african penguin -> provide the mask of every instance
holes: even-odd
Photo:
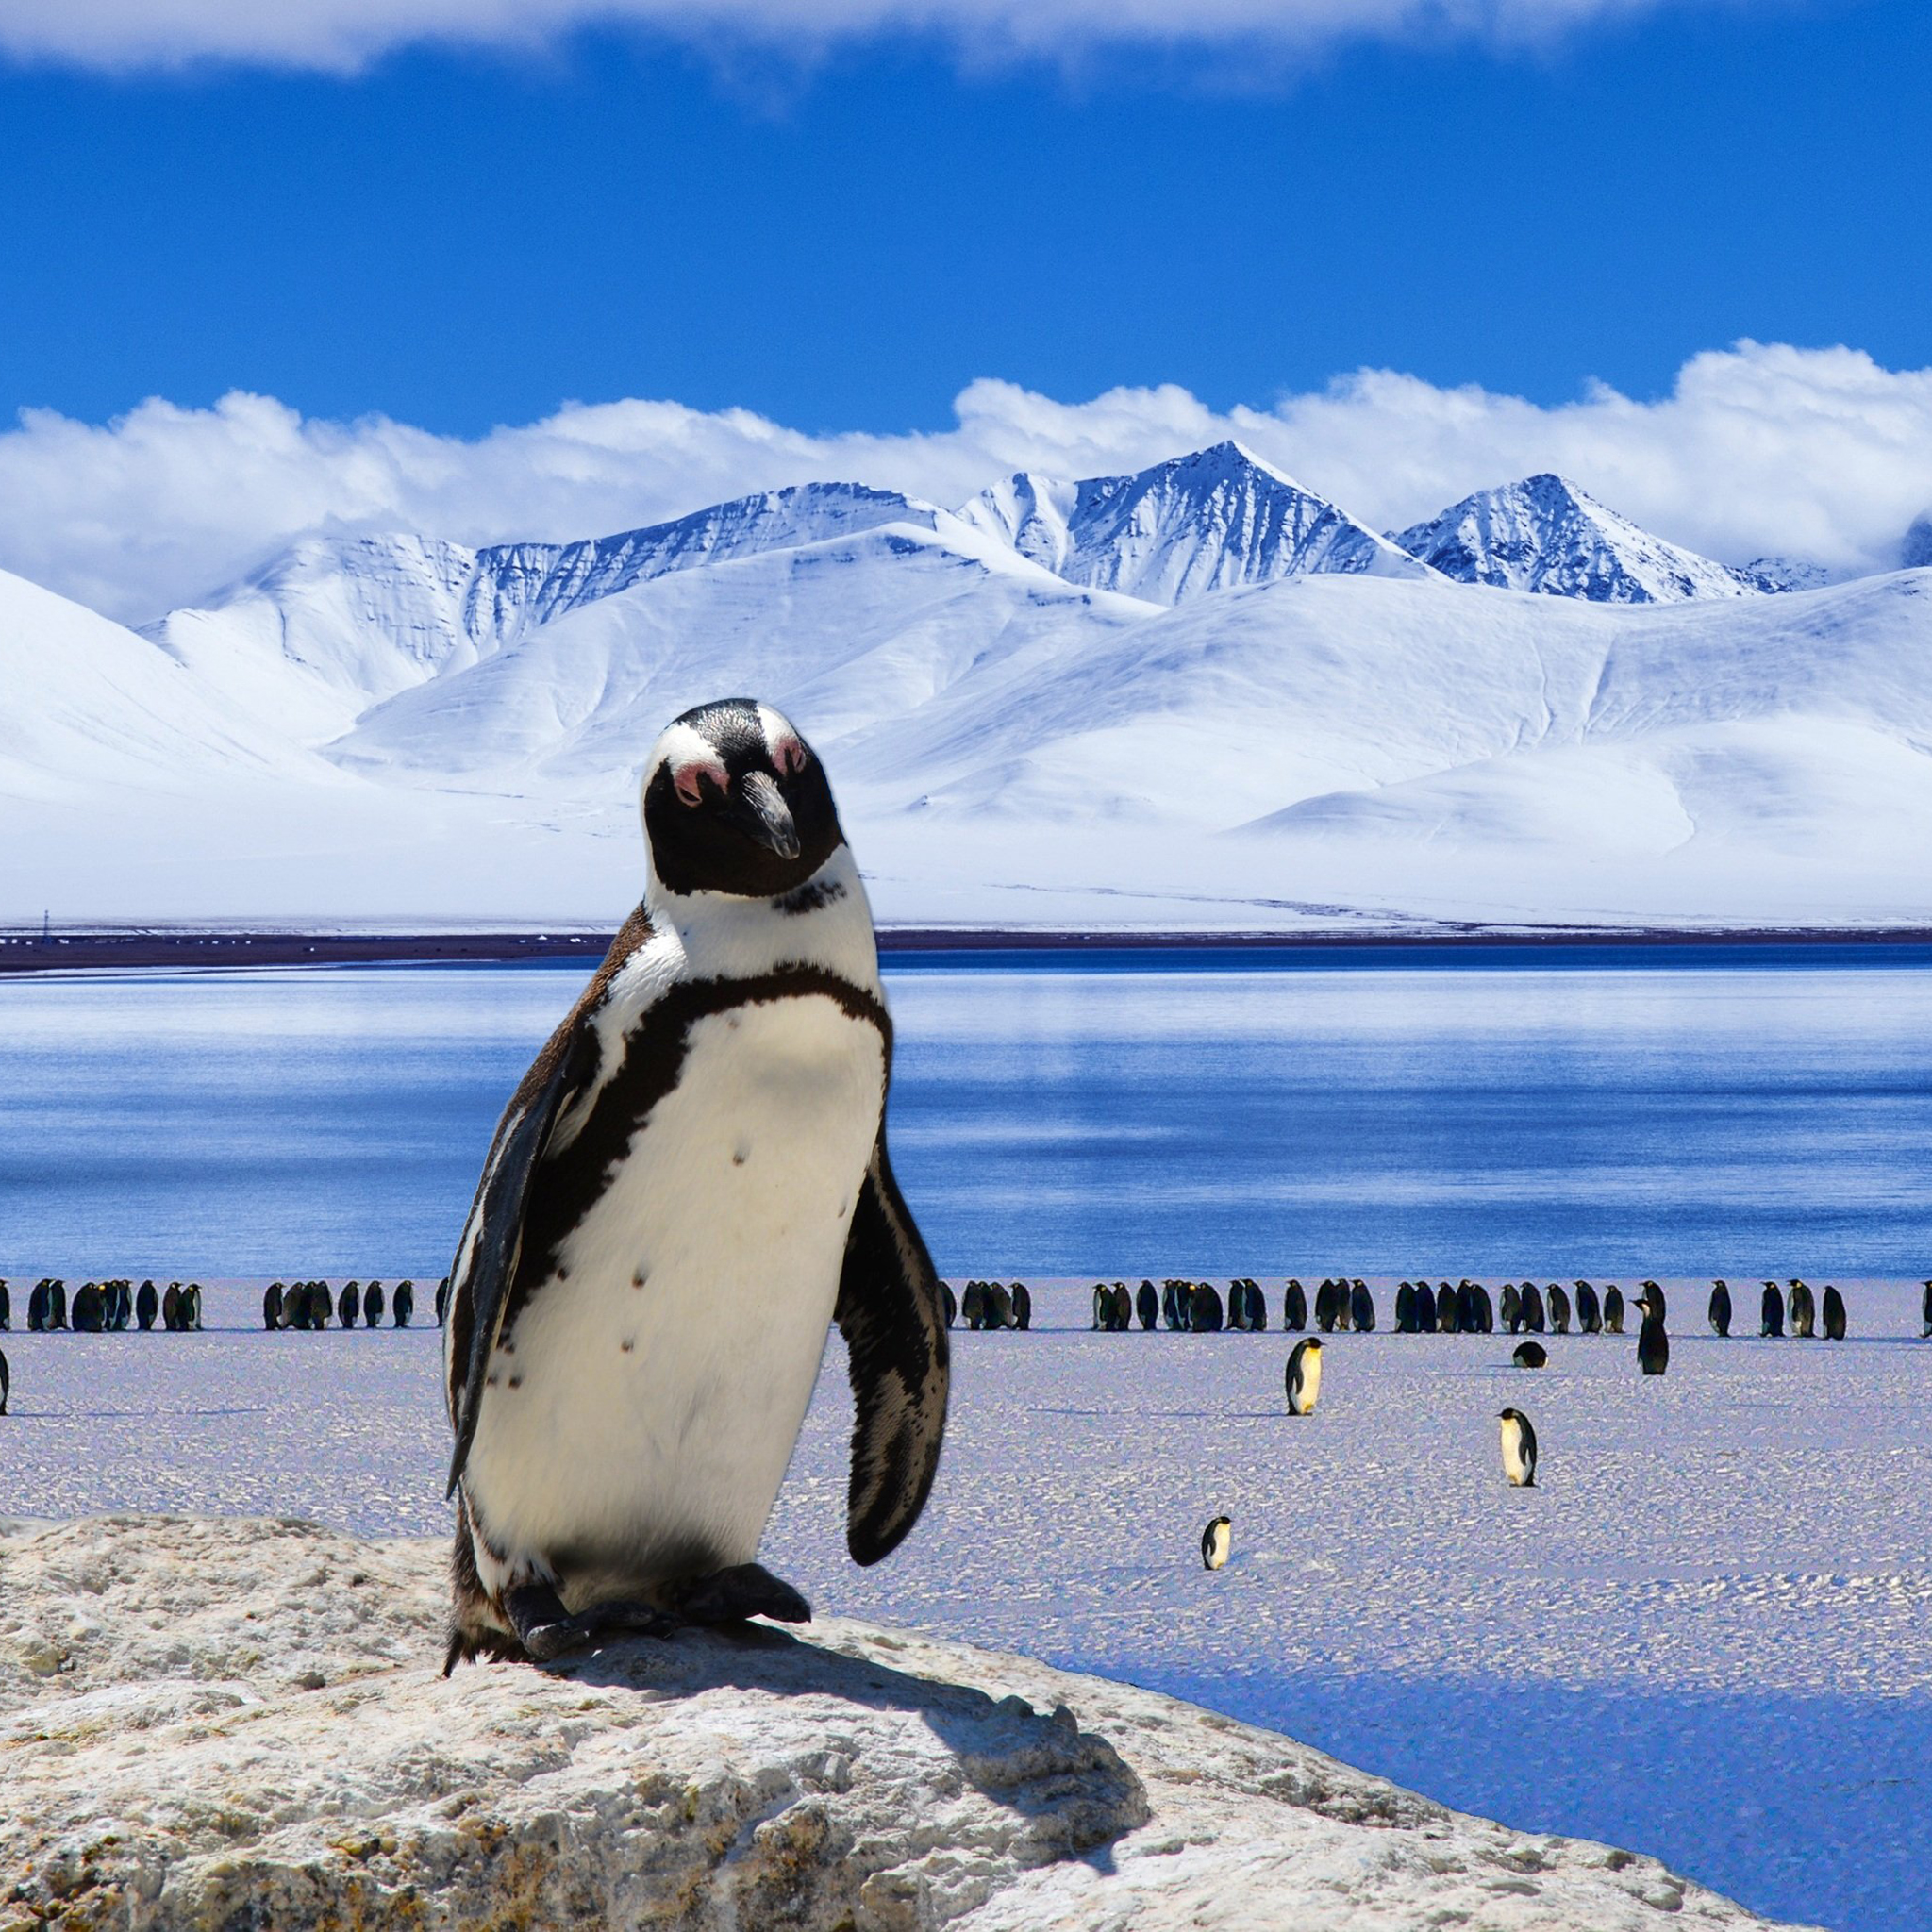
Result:
[[[1540,1369],[1547,1365],[1547,1353],[1541,1344],[1532,1340],[1524,1340],[1519,1342],[1512,1354],[1512,1362],[1517,1368],[1531,1369]]]
[[[1634,1304],[1644,1316],[1639,1337],[1639,1357],[1641,1373],[1646,1376],[1662,1376],[1667,1371],[1670,1352],[1668,1336],[1665,1327],[1666,1307],[1663,1292],[1656,1283],[1645,1282],[1643,1295]]]
[[[891,1553],[921,1515],[936,1472],[948,1404],[949,1355],[938,1278],[888,1162],[884,1116],[892,1046],[866,896],[820,761],[789,722],[767,706],[736,698],[685,712],[658,739],[643,769],[646,891],[599,969],[518,1087],[499,1125],[456,1253],[445,1340],[446,1397],[456,1441],[448,1482],[458,1504],[449,1668],[479,1653],[553,1658],[611,1628],[646,1632],[760,1616],[808,1620],[805,1598],[753,1560],[812,1392],[830,1323],[842,1330],[857,1407],[846,1524],[849,1554],[868,1565]]]
[[[1828,1339],[1840,1341],[1846,1338],[1846,1311],[1842,1296],[1834,1285],[1827,1284],[1824,1291],[1822,1305],[1822,1318],[1824,1336]]]
[[[1321,1383],[1322,1343],[1315,1337],[1304,1337],[1291,1350],[1286,1366],[1285,1382],[1288,1412],[1293,1416],[1307,1416],[1314,1411]]]
[[[1515,1407],[1507,1407],[1499,1413],[1502,1462],[1507,1481],[1514,1487],[1534,1487],[1538,1451],[1535,1432],[1527,1417]]]
[[[1760,1337],[1782,1339],[1784,1332],[1784,1304],[1782,1295],[1775,1281],[1766,1281],[1760,1298]]]
[[[1728,1338],[1732,1317],[1732,1307],[1727,1283],[1720,1277],[1714,1282],[1709,1300],[1707,1315],[1709,1324],[1714,1334],[1721,1338]]]
[[[1201,1539],[1201,1551],[1204,1569],[1214,1571],[1224,1567],[1228,1560],[1231,1545],[1231,1521],[1226,1515],[1218,1515],[1210,1521],[1204,1530]]]

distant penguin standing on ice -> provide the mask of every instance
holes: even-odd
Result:
[[[1603,1330],[1610,1334],[1621,1335],[1624,1333],[1624,1302],[1619,1288],[1614,1283],[1607,1286],[1604,1291],[1602,1306]]]
[[[1512,1337],[1521,1332],[1522,1313],[1520,1291],[1515,1283],[1506,1283],[1499,1293],[1499,1319]]]
[[[346,1330],[353,1330],[358,1324],[360,1304],[360,1290],[358,1281],[349,1280],[343,1287],[338,1299],[337,1311],[340,1325]]]
[[[1765,1281],[1760,1299],[1760,1338],[1782,1339],[1784,1332],[1784,1303],[1782,1294],[1775,1281]]]
[[[181,1313],[181,1291],[178,1283],[171,1283],[162,1296],[161,1308],[163,1327],[168,1332],[176,1332],[182,1327]]]
[[[1794,1278],[1789,1283],[1788,1310],[1790,1332],[1795,1338],[1815,1339],[1816,1318],[1815,1301],[1809,1286],[1801,1279]]]
[[[1457,1333],[1460,1327],[1460,1299],[1456,1290],[1446,1280],[1438,1284],[1436,1295],[1437,1324],[1438,1332],[1444,1335]]]
[[[1011,1326],[1019,1330],[1029,1330],[1032,1308],[1030,1291],[1024,1283],[1016,1281],[1009,1285],[1009,1294],[1011,1306]]]
[[[1708,1305],[1708,1321],[1713,1333],[1722,1338],[1728,1338],[1732,1318],[1732,1304],[1727,1283],[1720,1277],[1714,1283]]]
[[[1569,1334],[1572,1316],[1571,1303],[1560,1284],[1551,1283],[1546,1288],[1546,1304],[1549,1315],[1551,1332],[1561,1335]]]
[[[1143,1279],[1137,1292],[1137,1316],[1142,1331],[1151,1331],[1158,1326],[1160,1317],[1160,1298],[1150,1280]]]
[[[1218,1291],[1208,1283],[1203,1282],[1194,1284],[1190,1305],[1191,1324],[1194,1332],[1220,1332],[1223,1327],[1223,1305]]]
[[[1843,1341],[1846,1333],[1846,1310],[1842,1296],[1835,1286],[1827,1284],[1824,1291],[1822,1307],[1822,1318],[1825,1339]]]
[[[1541,1290],[1534,1282],[1524,1282],[1520,1291],[1524,1325],[1529,1332],[1540,1334],[1547,1331],[1546,1312]]]
[[[380,1281],[371,1280],[364,1290],[362,1297],[362,1312],[363,1324],[366,1328],[374,1329],[380,1327],[384,1306],[384,1290]]]
[[[1648,1281],[1643,1284],[1644,1292],[1635,1305],[1643,1315],[1639,1340],[1639,1357],[1641,1373],[1646,1376],[1660,1376],[1666,1374],[1670,1355],[1669,1341],[1665,1326],[1666,1306],[1663,1291],[1657,1284]]]
[[[1405,1279],[1399,1284],[1394,1299],[1393,1311],[1395,1331],[1400,1334],[1411,1334],[1416,1332],[1415,1306],[1415,1291],[1413,1282]]]
[[[1353,1327],[1357,1332],[1373,1332],[1376,1325],[1376,1316],[1373,1295],[1363,1281],[1358,1278],[1352,1281],[1350,1291],[1350,1317]]]
[[[1541,1344],[1531,1339],[1519,1342],[1512,1355],[1512,1362],[1516,1367],[1525,1369],[1540,1369],[1547,1365],[1547,1353]]]
[[[96,1283],[90,1281],[83,1284],[74,1297],[72,1315],[73,1327],[75,1332],[101,1333],[105,1326],[105,1304],[101,1290]]]
[[[6,1415],[10,1386],[10,1376],[8,1362],[4,1352],[0,1352],[0,1416]]]
[[[1307,1416],[1314,1411],[1319,1394],[1322,1370],[1322,1344],[1315,1337],[1304,1337],[1291,1350],[1286,1366],[1285,1382],[1288,1412],[1292,1416]]]
[[[1217,1571],[1227,1563],[1231,1547],[1231,1521],[1226,1515],[1216,1515],[1204,1529],[1201,1540],[1201,1551],[1204,1569]]]
[[[0,1331],[10,1331],[10,1296],[6,1279],[0,1279]]]
[[[1437,1326],[1437,1307],[1434,1291],[1426,1278],[1421,1278],[1414,1284],[1414,1331],[1420,1334],[1435,1333]]]
[[[398,1284],[391,1302],[393,1325],[397,1328],[408,1328],[410,1324],[414,1307],[414,1280],[406,1278]]]
[[[1501,1449],[1504,1471],[1509,1484],[1514,1487],[1534,1487],[1538,1448],[1535,1432],[1527,1417],[1515,1407],[1507,1407],[1499,1413]]]
[[[949,1329],[955,1325],[958,1315],[958,1300],[949,1283],[941,1281],[939,1285],[945,1326]]]
[[[440,1279],[434,1301],[434,1307],[436,1322],[439,1328],[443,1326],[446,1319],[447,1306],[451,1286],[450,1277],[446,1276]]]
[[[1307,1328],[1308,1317],[1308,1306],[1306,1291],[1298,1278],[1291,1277],[1286,1286],[1283,1300],[1283,1329],[1291,1332],[1300,1332]],[[1932,1333],[1932,1299],[1928,1299],[1928,1333]],[[1932,1284],[1928,1284],[1928,1295],[1932,1295]]]
[[[1932,1338],[1932,1279],[1928,1279],[1924,1285],[1924,1293],[1922,1299],[1922,1339]]]
[[[1574,1285],[1575,1290],[1574,1306],[1579,1333],[1595,1334],[1601,1332],[1603,1320],[1600,1303],[1594,1287],[1588,1280],[1577,1280]]]

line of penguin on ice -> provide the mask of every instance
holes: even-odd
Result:
[[[122,1332],[132,1326],[147,1332],[158,1323],[169,1332],[195,1332],[203,1328],[203,1289],[199,1283],[170,1282],[164,1291],[150,1278],[137,1288],[126,1278],[84,1283],[70,1299],[64,1278],[50,1277],[38,1282],[27,1297],[26,1324],[28,1332]],[[346,1282],[338,1295],[325,1280],[271,1283],[263,1296],[264,1329],[323,1329],[333,1320],[344,1328],[381,1326],[385,1309],[385,1291],[381,1280]],[[389,1302],[394,1327],[408,1328],[414,1314],[415,1282],[408,1277],[397,1284]],[[11,1329],[11,1291],[8,1280],[0,1277],[0,1332]],[[437,1325],[442,1324],[449,1287],[446,1276],[436,1291]]]
[[[1599,1291],[1587,1279],[1574,1282],[1574,1296],[1559,1284],[1506,1283],[1493,1303],[1486,1286],[1464,1277],[1458,1284],[1402,1281],[1395,1294],[1394,1321],[1397,1333],[1492,1333],[1500,1322],[1510,1335],[1573,1332],[1624,1334],[1625,1301],[1617,1284]],[[1132,1294],[1124,1282],[1093,1284],[1091,1328],[1105,1332],[1128,1332],[1137,1319],[1141,1329],[1203,1332],[1267,1330],[1270,1317],[1265,1293],[1254,1278],[1231,1279],[1225,1298],[1211,1283],[1169,1277],[1158,1291],[1148,1278]],[[1792,1278],[1786,1289],[1766,1280],[1759,1300],[1759,1337],[1816,1337],[1843,1340],[1846,1333],[1846,1305],[1836,1285],[1825,1285],[1821,1301],[1804,1279]],[[974,1280],[957,1299],[949,1283],[941,1286],[949,1328],[963,1315],[968,1329],[1029,1329],[1032,1295],[1024,1283]],[[1311,1311],[1320,1332],[1373,1332],[1378,1324],[1374,1294],[1360,1278],[1330,1278],[1319,1284]],[[1283,1291],[1282,1328],[1296,1333],[1307,1329],[1311,1307],[1302,1282],[1291,1278]],[[1710,1291],[1707,1317],[1715,1335],[1729,1338],[1734,1317],[1730,1286],[1719,1278]],[[1923,1290],[1924,1334],[1932,1337],[1932,1279]],[[1662,1293],[1656,1282],[1644,1281],[1644,1293]]]

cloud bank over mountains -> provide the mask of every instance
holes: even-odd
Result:
[[[1365,370],[1267,407],[1215,410],[1178,386],[1115,390],[1085,403],[1062,403],[993,378],[974,382],[956,398],[952,428],[902,434],[805,434],[746,410],[700,411],[665,400],[567,405],[543,420],[463,440],[374,416],[348,423],[307,419],[276,400],[234,392],[208,409],[151,400],[104,425],[34,410],[0,437],[0,566],[127,623],[145,621],[234,580],[304,534],[408,530],[472,544],[628,530],[754,491],[834,477],[956,504],[1019,470],[1071,477],[1130,473],[1231,436],[1381,530],[1402,529],[1472,492],[1541,471],[1560,472],[1671,542],[1735,565],[1781,555],[1852,573],[1896,567],[1905,532],[1932,506],[1932,370],[1890,372],[1861,351],[1747,343],[1692,358],[1666,397],[1641,402],[1601,386],[1555,408],[1470,386],[1446,389],[1398,372]]]
[[[394,49],[415,45],[521,49],[548,46],[584,29],[630,27],[699,42],[736,42],[808,50],[872,36],[920,35],[941,38],[976,58],[1056,58],[1108,47],[1247,50],[1292,56],[1347,41],[1472,40],[1507,46],[1547,41],[1582,25],[1721,0],[313,0],[266,7],[245,0],[0,0],[0,52],[18,59],[122,72],[220,61],[352,74]]]

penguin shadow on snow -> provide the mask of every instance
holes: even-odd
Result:
[[[974,1686],[928,1677],[832,1648],[770,1624],[748,1623],[733,1626],[687,1627],[667,1638],[617,1638],[590,1652],[542,1664],[508,1663],[485,1668],[536,1671],[561,1681],[647,1694],[656,1702],[721,1688],[755,1690],[778,1698],[831,1697],[873,1710],[917,1716],[954,1757],[963,1777],[987,1798],[1024,1816],[1044,1815],[1064,1796],[1064,1775],[1074,1758],[1084,1778],[1099,1778],[1122,1795],[1141,1790],[1139,1777],[1106,1738],[1083,1729],[1065,1705],[1044,1714],[1016,1694],[998,1699]],[[1108,1840],[1083,1849],[1078,1858],[1105,1874],[1113,1870]],[[1014,1774],[1014,1760],[1041,1767]]]

